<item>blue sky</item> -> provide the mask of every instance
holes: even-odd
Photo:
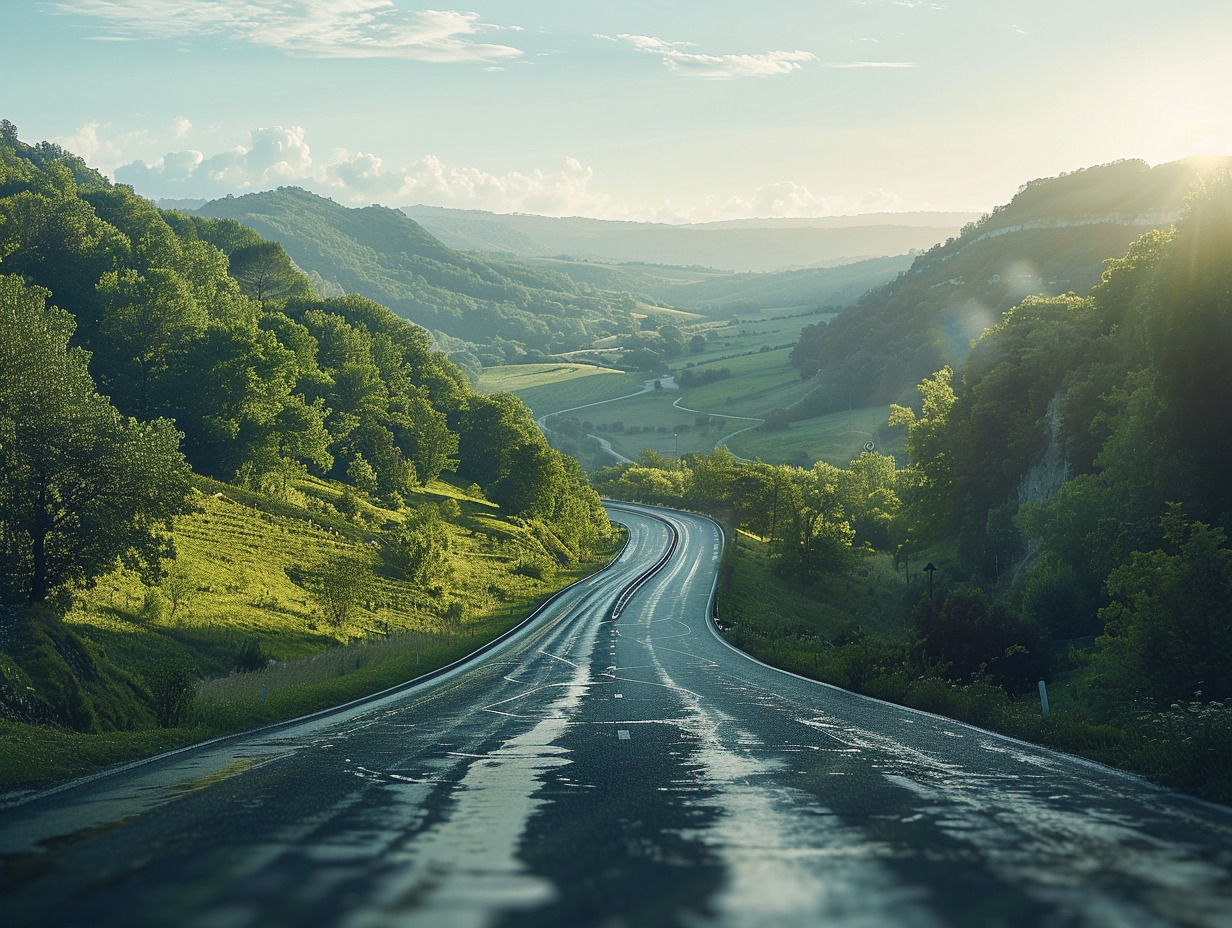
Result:
[[[111,176],[150,197],[210,197],[299,183],[347,204],[414,204],[669,221],[929,209],[984,210],[1007,200],[1027,180],[1121,158],[1143,158],[1152,164],[1196,154],[1232,154],[1232,4],[1224,0],[1123,0],[1116,4],[1079,0],[771,0],[584,3],[555,0],[472,0],[456,10],[401,0],[15,0],[0,11],[5,53],[0,59],[0,116],[17,124],[22,139],[57,141]]]

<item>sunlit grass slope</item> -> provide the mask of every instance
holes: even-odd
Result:
[[[100,722],[89,732],[10,721],[0,722],[0,785],[11,787],[41,784],[182,744],[332,706],[405,681],[457,659],[521,621],[549,592],[596,569],[609,552],[591,563],[560,566],[560,548],[541,526],[503,518],[495,506],[443,481],[414,493],[407,505],[442,504],[448,541],[447,567],[427,584],[411,584],[391,563],[388,537],[408,512],[385,509],[329,483],[306,479],[278,499],[197,477],[197,512],[177,520],[174,533],[177,555],[160,582],[148,585],[132,572],[117,570],[79,597],[52,637],[58,650],[70,649],[81,693],[61,693],[62,699],[92,702]],[[356,559],[371,571],[352,612],[339,622],[320,596],[319,575],[338,556]],[[171,728],[157,728],[152,709],[162,668],[185,665],[196,682],[187,715]],[[0,670],[0,683],[10,687],[40,682],[38,650],[32,647],[29,661],[7,660]],[[31,722],[39,722],[38,706],[30,705]]]

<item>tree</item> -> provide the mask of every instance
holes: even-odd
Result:
[[[954,488],[954,442],[950,427],[950,414],[956,399],[951,383],[954,371],[947,365],[919,385],[922,409],[919,417],[911,408],[891,404],[890,426],[905,425],[908,431],[906,446],[912,464],[903,474],[904,499],[914,523],[931,533],[942,531],[949,526],[955,513]]]
[[[429,503],[417,507],[407,514],[403,525],[392,534],[391,541],[395,561],[409,581],[421,586],[429,585],[449,573],[449,554],[451,539],[440,509],[437,505]]]
[[[341,628],[355,613],[363,600],[372,576],[371,567],[363,553],[355,550],[342,550],[334,553],[321,565],[316,574],[314,587],[316,595],[330,622],[335,628]]]
[[[1166,549],[1134,553],[1130,562],[1111,571],[1106,584],[1113,602],[1099,613],[1109,623],[1100,645],[1106,650],[1121,652],[1128,663],[1128,676],[1150,696],[1165,704],[1175,700],[1202,697],[1219,700],[1232,696],[1232,555],[1224,529],[1186,520],[1178,506],[1171,506],[1161,521]]]
[[[89,583],[121,562],[156,578],[161,560],[174,552],[166,531],[175,515],[190,511],[190,471],[178,447],[179,435],[166,419],[143,423],[120,415],[105,397],[99,396],[87,368],[89,355],[81,349],[67,347],[75,327],[68,313],[46,305],[49,291],[28,285],[16,276],[0,276],[0,552],[0,597],[13,602],[41,602],[58,589]]]
[[[263,241],[241,245],[231,252],[229,258],[229,271],[246,295],[260,302],[298,297],[307,297],[311,295],[307,279],[295,266],[279,242]]]
[[[138,370],[133,409],[138,417],[144,419],[149,417],[151,378],[169,367],[173,357],[204,332],[208,317],[193,298],[187,284],[176,272],[153,267],[141,275],[132,270],[106,273],[97,286],[104,306],[101,322],[102,339],[121,366],[134,361]]]
[[[812,582],[816,574],[840,572],[848,562],[854,534],[842,503],[841,487],[845,472],[821,460],[810,470],[793,471],[787,490],[789,494],[786,523],[777,547],[778,569],[806,583]]]
[[[950,678],[968,682],[985,673],[1013,694],[1027,691],[1047,671],[1047,661],[1038,630],[1003,602],[991,601],[981,588],[963,584],[957,587],[946,596],[943,605],[938,609],[927,596],[919,602],[913,614],[919,647],[925,659],[941,666]]]

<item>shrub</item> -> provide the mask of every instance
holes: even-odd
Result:
[[[151,702],[157,724],[161,728],[172,728],[180,726],[187,720],[196,691],[197,675],[194,668],[184,658],[168,658],[158,664],[147,673],[146,682],[151,694]]]

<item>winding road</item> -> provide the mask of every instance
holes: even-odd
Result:
[[[0,812],[0,920],[5,925],[174,925],[195,928],[328,925],[368,928],[412,926],[1211,926],[1232,925],[1232,811],[1160,790],[1135,777],[946,720],[853,695],[768,668],[731,649],[707,621],[722,539],[716,525],[700,517],[612,503],[611,514],[630,529],[627,549],[607,570],[571,588],[527,626],[484,655],[435,679],[332,714],[184,751],[12,803]]]

